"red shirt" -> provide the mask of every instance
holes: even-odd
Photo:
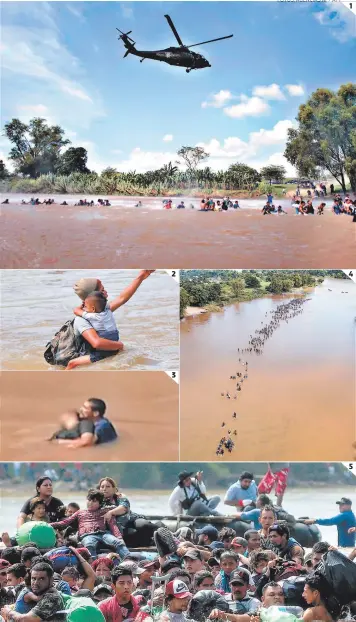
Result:
[[[130,612],[124,605],[120,605],[116,596],[116,595],[102,601],[98,604],[99,610],[103,613],[106,622],[127,622],[135,620],[136,617],[139,612],[141,604],[142,598],[138,597],[131,596],[130,598],[132,609]]]
[[[122,539],[122,534],[118,528],[115,520],[113,517],[106,523],[104,520],[104,516],[108,510],[106,506],[94,511],[86,509],[87,510],[80,510],[76,512],[71,516],[61,521],[51,524],[55,529],[68,526],[69,525],[76,520],[78,520],[78,529],[79,537],[81,538],[86,535],[95,533],[99,531],[104,532],[109,531],[116,537]]]

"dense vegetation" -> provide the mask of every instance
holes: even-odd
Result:
[[[205,480],[210,487],[227,487],[236,480],[242,471],[249,470],[253,472],[256,480],[260,480],[267,471],[267,463],[182,463],[113,463],[83,463],[81,472],[83,481],[89,481],[92,486],[102,477],[106,475],[113,477],[125,488],[132,488],[150,490],[168,490],[173,488],[176,484],[178,472],[185,469],[195,472],[203,468]],[[302,485],[306,482],[319,482],[325,484],[346,483],[345,470],[341,463],[334,463],[335,471],[334,477],[330,474],[327,463],[292,463],[289,482],[291,486]],[[64,469],[73,470],[74,465],[68,464],[49,463],[49,465],[38,463],[36,467],[36,476],[41,476],[46,468],[55,469],[58,474]],[[9,464],[9,472],[13,471],[13,465]],[[22,470],[22,477],[25,473],[25,464]]]
[[[278,294],[289,292],[296,288],[307,287],[312,287],[323,281],[326,276],[337,278],[348,278],[342,271],[320,270],[296,271],[270,270],[244,270],[240,272],[229,270],[190,270],[181,272],[180,305],[180,318],[184,317],[184,313],[187,306],[205,307],[209,310],[216,310],[232,302],[252,300],[271,293]]]
[[[170,162],[161,168],[142,173],[134,171],[120,172],[110,166],[100,174],[87,168],[87,150],[82,147],[67,147],[71,144],[60,125],[50,126],[44,118],[34,118],[27,124],[14,117],[4,128],[5,135],[12,145],[8,158],[14,166],[14,174],[8,173],[4,161],[0,161],[1,191],[37,193],[78,193],[90,195],[163,195],[175,194],[220,195],[230,192],[239,198],[239,192],[248,196],[258,196],[267,192],[272,188],[276,197],[282,197],[287,189],[293,190],[296,185],[285,185],[286,172],[283,166],[271,165],[264,167],[259,171],[243,163],[234,163],[225,170],[214,171],[205,165],[210,155],[201,147],[183,146],[177,152],[178,160],[174,163]],[[301,106],[297,117],[298,127],[290,130],[285,153],[287,160],[295,166],[300,177],[321,178],[326,172],[337,180],[341,188],[346,191],[348,174],[352,189],[356,192],[356,85],[350,83],[341,86],[336,93],[326,89],[319,89]],[[177,165],[185,166],[185,170],[178,169]]]

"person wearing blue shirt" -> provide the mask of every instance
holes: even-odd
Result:
[[[352,503],[351,499],[342,496],[341,500],[336,502],[339,507],[339,514],[333,517],[326,519],[316,518],[318,519],[310,519],[304,520],[305,524],[316,524],[324,526],[329,526],[336,525],[338,533],[338,546],[343,547],[355,547],[355,531],[351,529],[356,527],[356,517],[352,510]]]
[[[257,486],[254,480],[252,473],[246,471],[241,474],[238,481],[230,486],[224,498],[224,504],[227,505],[237,507],[244,507],[248,505],[252,502],[255,503],[257,498],[258,491],[257,490]]]
[[[272,506],[272,502],[268,496],[264,494],[258,496],[256,503],[256,508],[248,511],[240,512],[236,513],[236,519],[248,522],[253,522],[254,528],[258,530],[261,528],[261,523],[260,525],[259,518],[261,513],[261,509],[266,506]]]

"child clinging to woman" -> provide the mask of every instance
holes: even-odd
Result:
[[[93,363],[113,355],[118,352],[123,350],[124,344],[119,341],[119,334],[113,314],[115,307],[115,303],[108,303],[106,298],[102,292],[98,291],[92,291],[85,299],[82,306],[74,309],[74,314],[87,320],[89,324],[88,328],[93,328],[101,338],[116,342],[117,346],[116,351],[106,350],[94,350],[89,354],[81,356],[71,360],[68,364],[66,370],[70,370],[76,367]],[[113,311],[111,308],[113,305]]]

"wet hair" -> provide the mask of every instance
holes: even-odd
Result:
[[[31,573],[34,571],[41,571],[46,572],[47,575],[49,579],[53,578],[54,572],[53,568],[50,564],[46,562],[40,561],[41,562],[36,562],[31,569]]]
[[[89,398],[88,401],[91,405],[92,410],[99,413],[99,415],[103,417],[106,411],[106,405],[104,401],[98,398]]]
[[[132,595],[135,597],[139,596],[141,597],[140,602],[140,607],[141,607],[147,604],[147,603],[150,598],[151,591],[149,589],[143,588],[139,588],[134,591]]]
[[[39,492],[39,490],[42,484],[47,480],[51,482],[51,484],[53,483],[51,478],[46,476],[41,476],[41,477],[37,479],[36,484],[36,490],[38,494]]]
[[[71,507],[75,509],[77,511],[81,510],[80,509],[80,507],[78,503],[74,502],[70,502],[69,504],[68,502],[67,508]]]
[[[322,542],[318,542],[315,544],[314,545],[312,549],[312,553],[315,553],[324,554],[328,552],[330,545],[326,542],[320,541]]]
[[[262,494],[258,496],[258,499],[262,505],[263,508],[267,506],[271,506],[271,499],[266,494]]]
[[[196,588],[200,586],[204,579],[209,578],[213,580],[213,575],[207,570],[202,570],[195,573],[193,582],[194,588]]]
[[[245,479],[253,480],[254,478],[253,474],[251,472],[245,471],[240,475],[239,479],[241,482],[244,478]]]
[[[20,562],[21,560],[21,552],[12,547],[6,547],[8,548],[4,548],[1,552],[1,559],[3,559],[7,561],[11,564],[15,564]]]
[[[225,559],[229,558],[233,558],[237,563],[239,559],[237,555],[232,551],[223,551],[223,552],[220,557],[220,563]]]
[[[87,500],[92,501],[97,501],[99,502],[99,506],[102,507],[104,502],[104,497],[103,493],[95,489],[89,489],[87,495]]]
[[[41,505],[45,507],[46,507],[45,504],[44,500],[40,499],[38,496],[31,499],[30,504],[30,511],[33,512],[37,506]]]
[[[34,547],[27,547],[22,550],[21,555],[21,563],[24,563],[33,559],[38,556],[40,556],[40,552],[38,548]]]
[[[262,591],[262,595],[264,595],[268,588],[271,587],[275,588],[276,587],[281,587],[278,582],[273,581],[271,581],[269,582],[263,586]],[[283,589],[282,587],[281,589]]]
[[[254,529],[249,529],[244,533],[244,537],[249,543],[250,538],[255,535],[259,533],[258,530]]]
[[[305,581],[305,585],[310,587],[309,588],[314,591],[315,590],[319,591],[322,600],[326,608],[329,612],[334,620],[338,619],[340,612],[341,606],[338,600],[334,595],[331,587],[327,581],[322,575],[315,571],[314,573],[307,575]]]
[[[78,571],[76,567],[74,566],[66,566],[63,570],[61,574],[62,577],[66,575],[72,578],[77,580],[80,576]]]
[[[229,540],[227,539],[233,538],[236,536],[236,532],[234,529],[227,527],[223,527],[219,532],[219,537],[218,535],[219,541],[220,541]]]
[[[8,574],[12,574],[14,575],[16,579],[22,578],[26,578],[25,577],[27,573],[27,569],[24,564],[20,563],[16,563],[5,569],[7,573]]]
[[[211,552],[213,557],[219,562],[220,562],[221,555],[227,551],[223,548],[213,548]]]
[[[276,512],[273,506],[269,504],[268,505],[264,505],[261,509],[261,515],[263,511],[268,511],[272,512],[276,517]]]
[[[46,557],[42,555],[38,555],[34,557],[33,557],[31,561],[31,565],[30,570],[32,570],[34,566],[40,563],[45,563],[51,567],[53,570],[53,565],[51,560]]]
[[[249,565],[251,570],[256,570],[258,564],[263,561],[268,562],[269,558],[268,554],[264,551],[256,550],[257,551],[252,551],[249,556]]]
[[[168,575],[168,582],[172,581],[177,578],[179,577],[181,578],[183,582],[190,584],[191,580],[191,578],[188,572],[182,569],[178,568],[171,570]]]
[[[277,534],[281,536],[285,535],[289,540],[290,535],[289,526],[285,523],[281,523],[283,524],[278,524],[272,525],[269,529],[269,534],[273,531],[277,533]]]
[[[115,584],[121,576],[129,576],[133,579],[133,573],[131,569],[130,568],[120,567],[120,564],[113,569],[113,570],[111,574],[111,578],[113,583]]]
[[[107,302],[106,298],[105,297],[102,292],[98,291],[94,291],[87,295],[85,300],[86,300],[90,299],[94,301],[95,309],[95,311],[101,313],[105,309]]]

